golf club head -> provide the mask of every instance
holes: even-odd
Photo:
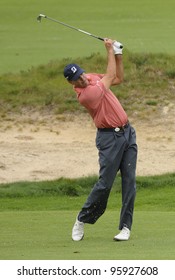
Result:
[[[42,14],[39,14],[38,18],[37,16],[37,21],[40,22],[41,22],[42,17],[46,18],[46,16]]]

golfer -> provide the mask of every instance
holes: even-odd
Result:
[[[133,217],[134,205],[136,190],[136,182],[135,177],[137,154],[136,136],[134,128],[130,125],[127,115],[116,96],[111,92],[110,87],[120,84],[123,80],[123,68],[121,43],[105,38],[104,43],[107,53],[107,66],[105,74],[98,74],[92,73],[86,74],[82,68],[76,64],[69,64],[64,69],[64,76],[72,86],[77,95],[79,103],[87,109],[91,116],[97,128],[96,142],[96,146],[99,152],[99,179],[93,187],[84,205],[76,218],[72,231],[72,240],[77,241],[83,240],[84,234],[84,223],[94,224],[105,211],[112,186],[118,171],[120,170],[122,181],[122,206],[120,216],[119,228],[120,232],[114,236],[114,240],[119,241],[129,240]]]

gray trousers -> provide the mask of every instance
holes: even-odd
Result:
[[[122,206],[120,216],[119,230],[125,226],[131,229],[133,218],[134,204],[136,192],[136,177],[135,170],[136,172],[137,151],[136,136],[134,128],[129,124],[127,128],[118,132],[112,131],[107,131],[97,130],[96,145],[99,151],[99,163],[100,167],[99,174],[99,180],[94,186],[78,216],[79,221],[86,223],[94,224],[101,215],[105,212],[110,192],[116,176],[119,169],[121,173],[122,183]]]

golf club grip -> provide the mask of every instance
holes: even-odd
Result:
[[[123,49],[123,45],[120,43],[119,42],[120,46],[117,46],[118,48]],[[102,41],[104,41],[104,38],[99,37],[95,37]],[[114,44],[115,46],[115,43]]]
[[[99,40],[104,41],[104,38],[98,37]]]

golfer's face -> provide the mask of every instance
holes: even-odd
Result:
[[[89,84],[89,82],[85,74],[83,72],[76,81],[71,81],[71,84],[78,88],[84,88],[88,86]]]

